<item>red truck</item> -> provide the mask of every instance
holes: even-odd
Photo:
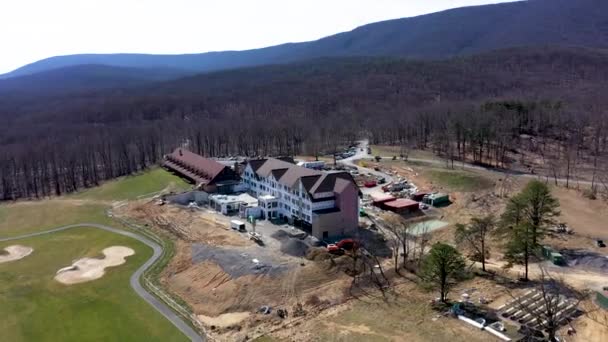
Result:
[[[377,184],[378,183],[374,180],[367,180],[369,181],[365,181],[364,184],[365,187],[370,188],[375,187]]]

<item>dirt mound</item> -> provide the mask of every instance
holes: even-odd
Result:
[[[213,317],[204,315],[198,315],[197,317],[205,324],[209,326],[213,326],[222,328],[227,327],[238,324],[247,319],[251,314],[248,312],[234,312],[232,313],[228,313]]]
[[[105,273],[105,268],[117,266],[125,263],[127,257],[135,254],[134,250],[130,248],[121,246],[114,246],[106,248],[102,251],[104,255],[104,259],[92,258],[83,258],[76,261],[70,266],[59,269],[54,279],[64,284],[73,284],[91,281],[101,278]]]
[[[593,271],[604,272],[608,272],[608,257],[606,256],[584,250],[566,250],[560,252],[566,257],[569,266]]]
[[[19,245],[13,245],[7,247],[2,251],[0,251],[0,263],[8,262],[13,261],[19,260],[29,255],[33,252],[33,248]]]
[[[276,240],[283,241],[290,238],[289,234],[286,231],[279,229],[270,236]]]
[[[300,257],[304,257],[307,253],[310,248],[307,244],[299,240],[294,239],[290,239],[281,244],[280,249],[282,252],[292,256]]]
[[[306,234],[291,234],[283,230],[279,229],[271,235],[271,237],[281,242],[281,246],[280,250],[284,253],[292,256],[299,257],[305,257],[307,253],[310,248],[311,247],[302,240],[306,237]]]

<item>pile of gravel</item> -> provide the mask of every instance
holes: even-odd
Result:
[[[192,249],[192,261],[195,263],[206,261],[211,261],[217,264],[227,273],[234,278],[250,274],[267,274],[273,276],[285,272],[288,266],[277,264],[272,264],[269,258],[261,256],[255,257],[240,250],[223,248],[202,244],[193,244]],[[256,264],[253,259],[260,259]]]
[[[299,240],[295,239],[289,239],[285,241],[282,241],[280,250],[284,253],[292,256],[299,257],[304,257],[307,253],[310,248],[307,244]]]
[[[300,257],[304,257],[307,253],[310,248],[310,246],[301,240],[300,235],[294,235],[297,237],[292,237],[288,232],[279,229],[270,236],[277,240],[281,243],[280,251],[291,256]]]
[[[279,241],[284,241],[290,238],[289,234],[285,231],[281,229],[279,229],[271,235],[271,237]]]
[[[581,250],[575,250],[573,251],[562,251],[562,254],[566,256],[569,266],[602,272],[608,272],[608,257],[595,253],[587,251]]]

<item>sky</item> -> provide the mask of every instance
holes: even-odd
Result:
[[[289,42],[310,41],[340,32],[349,31],[361,25],[384,20],[420,15],[458,7],[512,1],[508,0],[236,0],[0,0],[0,74],[11,71],[26,64],[51,56],[85,53],[143,53],[174,54],[229,50],[241,50],[269,46]]]

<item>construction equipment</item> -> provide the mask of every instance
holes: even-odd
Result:
[[[567,234],[572,234],[575,232],[564,223],[560,223],[550,228],[551,231],[556,233]]]
[[[376,186],[377,184],[378,183],[374,180],[368,180],[364,182],[364,186],[368,188],[371,188]]]
[[[263,242],[262,237],[262,235],[256,232],[248,232],[249,238],[254,241],[258,243],[259,243]]]
[[[344,254],[344,250],[340,248],[335,244],[329,244],[328,243],[327,248],[328,253],[336,255],[342,255]]]
[[[356,240],[349,238],[341,240],[335,244],[331,244],[327,245],[327,251],[332,254],[343,254],[345,250],[346,251],[349,251],[358,249],[360,245],[360,243]]]

